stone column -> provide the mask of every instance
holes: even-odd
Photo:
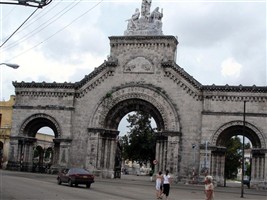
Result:
[[[9,154],[8,158],[7,169],[12,170],[19,170],[20,164],[20,155],[21,155],[20,153],[19,142],[17,137],[11,137],[10,140]]]
[[[156,159],[158,163],[155,165],[154,170],[154,174],[156,174],[160,169],[161,171],[160,165],[159,167],[161,158],[160,150],[161,146],[161,141],[157,139],[156,144],[155,161]]]
[[[116,148],[115,148],[117,140],[116,140],[119,133],[119,131],[115,130],[105,130],[104,133],[101,134],[102,137],[105,142],[104,157],[103,155],[104,161],[103,159],[104,164],[102,176],[106,178],[113,178],[114,176],[115,160]]]
[[[225,161],[225,156],[226,148],[222,147],[218,147],[210,146],[209,148],[211,151],[211,160],[210,169],[210,173],[213,177],[216,182],[217,185],[223,186],[224,184],[224,177]]]
[[[56,143],[59,143],[59,158],[58,165],[59,163],[59,168],[65,168],[70,167],[69,164],[69,160],[70,148],[72,139],[66,138],[58,138],[54,139],[55,144]]]
[[[166,166],[164,170],[167,169],[171,172],[170,173],[174,175],[174,176],[178,176],[179,162],[178,157],[179,159],[179,147],[180,137],[180,133],[178,132],[165,131],[164,133],[167,137],[168,135],[167,151],[167,155]]]
[[[267,150],[265,150],[264,157],[263,168],[263,172],[264,174],[263,175],[265,184],[267,181]]]
[[[254,187],[256,186],[256,188],[258,184],[264,181],[267,181],[267,154],[266,156],[267,150],[265,149],[252,149],[252,161],[251,182],[251,186]]]
[[[117,139],[116,141],[117,135],[120,133],[116,130],[112,130],[97,128],[88,128],[89,136],[87,142],[87,152],[86,165],[88,169],[94,170],[94,171],[97,176],[108,178],[112,178],[114,176],[115,158],[116,150],[117,144],[116,146]]]
[[[259,155],[257,155],[256,164],[256,178],[258,182],[260,179],[260,159]]]
[[[166,164],[167,158],[167,137],[165,133],[159,132],[157,134],[156,150],[156,154],[155,159],[156,159],[158,163],[155,166],[155,173],[158,173],[158,171],[162,171],[163,172],[166,168],[167,162]]]
[[[86,168],[90,169],[90,170],[94,171],[95,175],[98,176],[99,176],[101,167],[101,160],[102,144],[102,140],[100,137],[101,132],[103,132],[103,129],[93,128],[88,128],[87,148],[86,159]]]
[[[251,181],[254,182],[256,178],[256,159],[252,154],[251,165]]]
[[[53,156],[52,164],[52,168],[55,167],[57,167],[59,164],[59,155],[60,147],[60,143],[56,143],[54,140]]]

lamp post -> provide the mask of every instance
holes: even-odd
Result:
[[[193,165],[195,169],[196,158],[196,154],[195,156],[196,152],[196,146],[198,145],[194,144],[192,145],[193,151]]]
[[[245,135],[244,137],[245,131],[245,122],[246,106],[246,101],[244,101],[243,116],[243,129],[242,133],[243,131],[242,146],[242,166],[241,181],[241,198],[245,197],[244,196],[244,183],[243,185],[244,179],[244,165],[245,167],[244,162],[245,162],[244,157],[244,151]]]
[[[18,64],[6,63],[0,63],[0,65],[4,65],[12,68],[15,69],[19,68],[19,65]]]

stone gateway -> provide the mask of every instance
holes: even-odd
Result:
[[[55,136],[53,143],[53,160],[52,167],[56,169],[73,166],[82,167],[92,170],[101,177],[114,177],[117,146],[118,126],[122,118],[131,111],[143,111],[151,114],[157,124],[157,139],[155,160],[157,160],[156,171],[169,169],[172,174],[182,180],[190,176],[192,172],[201,173],[207,170],[214,178],[220,186],[224,184],[224,175],[226,142],[233,136],[242,133],[252,142],[252,159],[251,186],[267,181],[267,87],[247,86],[229,86],[203,85],[196,80],[175,62],[178,43],[177,37],[162,34],[160,13],[160,19],[149,19],[151,1],[143,1],[141,18],[132,19],[124,36],[110,36],[110,54],[107,60],[79,82],[73,83],[37,83],[13,82],[16,94],[16,101],[14,107],[8,168],[19,170],[22,164],[25,170],[31,171],[36,132],[42,127],[47,126],[54,130]],[[244,102],[246,102],[246,109],[245,124],[243,121]]]

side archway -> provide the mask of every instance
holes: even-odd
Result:
[[[58,122],[52,117],[48,115],[43,113],[38,113],[40,114],[35,114],[27,118],[22,124],[20,128],[19,135],[22,136],[35,137],[35,135],[33,134],[37,133],[38,130],[43,127],[46,126],[52,129],[55,135],[55,138],[61,138],[61,129]]]
[[[261,131],[257,127],[247,121],[243,125],[243,121],[232,121],[225,124],[220,127],[215,133],[211,139],[210,149],[210,172],[216,179],[219,185],[225,185],[226,183],[224,175],[225,165],[225,160],[226,144],[233,136],[242,135],[249,139],[252,145],[251,154],[251,179],[251,183],[257,184],[257,182],[264,180],[264,171],[265,165],[266,141]]]
[[[256,127],[252,124],[247,122],[245,123],[245,127],[243,127],[243,121],[234,121],[227,123],[220,127],[215,133],[212,138],[211,143],[212,146],[224,146],[225,142],[233,136],[235,135],[236,131],[240,131],[240,135],[244,134],[244,136],[248,138],[252,143],[253,148],[261,148],[266,149],[266,145],[264,136],[263,135],[257,127]]]
[[[10,156],[9,164],[8,168],[12,169],[16,168],[22,171],[37,171],[42,172],[48,170],[47,166],[58,165],[58,159],[60,151],[60,143],[56,142],[61,138],[61,129],[56,119],[49,115],[42,113],[38,113],[33,115],[32,115],[24,120],[20,127],[18,136],[12,137],[11,149]],[[50,148],[54,151],[50,154],[53,155],[52,160],[49,164],[44,164],[44,154],[47,148]],[[44,135],[37,134],[39,130],[44,127],[48,127],[52,129],[54,133],[54,136]],[[36,162],[37,158],[38,156],[38,162]],[[38,165],[38,171],[37,169],[36,165]],[[38,154],[35,153],[38,152]]]

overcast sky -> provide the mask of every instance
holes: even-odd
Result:
[[[136,8],[141,8],[141,0],[123,0],[119,1],[113,0],[100,1],[92,0],[54,0],[47,6],[38,10],[0,50],[0,63],[6,62],[19,64],[20,68],[15,70],[1,65],[1,100],[8,100],[10,95],[14,94],[14,88],[11,81],[40,82],[74,82],[79,81],[96,67],[102,64],[110,53],[108,36],[122,36],[127,27],[126,19],[130,18]],[[203,85],[227,85],[267,86],[266,53],[266,1],[237,1],[233,0],[207,1],[152,0],[151,12],[156,7],[163,8],[163,34],[177,36],[179,42],[176,63]],[[0,4],[0,37],[1,44],[34,12],[35,8]]]
[[[2,66],[1,72],[2,78],[2,99],[8,100],[10,95],[15,93],[11,82],[15,80],[29,82],[33,81],[40,82],[75,82],[80,80],[103,62],[109,54],[109,36],[122,36],[127,26],[126,19],[130,18],[136,8],[141,8],[141,0],[126,1],[128,0],[119,1],[111,0],[107,1],[79,0],[72,1],[62,0],[53,0],[51,4],[37,11],[29,20],[1,49],[1,62],[18,63],[21,67],[16,70]],[[163,21],[163,34],[177,36],[179,41],[177,58],[176,62],[198,81],[205,85],[215,84],[220,85],[267,85],[266,58],[266,1],[183,1],[153,0],[151,10],[158,6],[163,9],[164,14]],[[30,7],[1,4],[1,44],[14,32],[35,9]]]

